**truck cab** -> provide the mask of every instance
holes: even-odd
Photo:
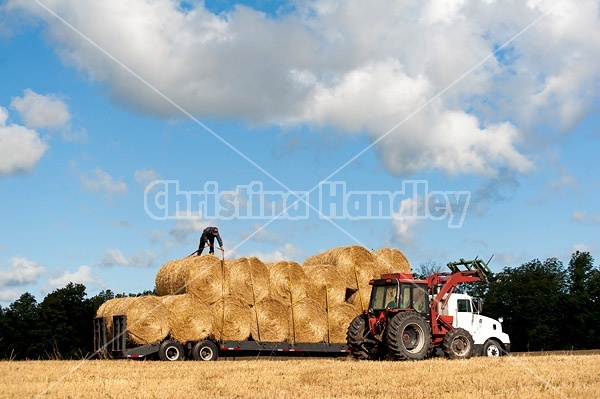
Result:
[[[483,302],[481,298],[475,298],[465,294],[452,293],[449,297],[444,308],[439,308],[439,314],[452,317],[452,326],[455,328],[462,328],[468,331],[472,335],[474,342],[476,354],[488,356],[500,356],[501,354],[510,350],[510,339],[508,335],[502,331],[501,321],[482,315]]]

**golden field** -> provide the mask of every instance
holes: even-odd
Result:
[[[119,360],[64,361],[0,361],[0,398],[296,398],[448,398],[457,399],[512,398],[542,399],[553,398],[600,398],[600,355],[552,354],[540,356],[513,356],[498,358],[474,358],[462,361],[434,358],[419,362],[361,361],[346,359],[286,358],[228,359],[215,362],[174,362]]]

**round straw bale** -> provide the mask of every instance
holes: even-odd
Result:
[[[346,336],[347,330],[350,324],[355,317],[362,313],[358,306],[347,303],[341,303],[332,307],[329,312],[329,321],[330,331],[329,335],[330,343],[346,343]]]
[[[158,272],[155,280],[157,293],[161,295],[190,293],[207,303],[211,303],[217,301],[227,292],[226,288],[223,284],[224,280],[224,272],[222,268],[221,260],[213,255],[189,257],[169,262],[164,265]]]
[[[119,307],[125,303],[134,299],[134,297],[126,297],[122,298],[114,298],[104,302],[99,308],[97,312],[97,317],[103,317],[105,318],[108,337],[112,338],[112,334],[113,316],[125,314],[124,309],[120,314],[118,311]]]
[[[163,302],[169,311],[169,325],[172,338],[184,344],[189,341],[199,341],[205,339],[213,333],[213,328],[214,322],[211,307],[191,294],[183,294],[181,295],[174,295],[162,297]]]
[[[405,255],[399,250],[395,248],[383,248],[372,252],[375,259],[375,270],[377,275],[373,277],[378,277],[382,274],[397,273],[411,273],[411,267],[409,262]]]
[[[213,334],[216,339],[221,340],[245,340],[249,338],[251,325],[253,320],[250,307],[241,300],[230,295],[227,295],[211,305],[211,308],[214,319],[214,330]]]
[[[367,308],[369,305],[370,298],[372,287],[371,285],[367,285],[361,287],[357,290],[348,298],[347,302],[357,307],[362,310]]]
[[[129,338],[137,344],[145,344],[154,343],[163,340],[169,334],[169,328],[168,311],[159,298],[155,296],[142,296],[134,298],[132,302],[124,302],[129,306],[126,306],[127,324]]]
[[[317,302],[309,298],[304,299],[295,303],[290,308],[290,335],[289,342],[313,343],[326,342],[327,338],[327,319],[325,311]]]
[[[249,305],[253,305],[269,295],[269,273],[267,268],[264,263],[255,257],[225,261],[226,275],[226,283],[230,294],[242,300]]]
[[[258,302],[252,309],[251,335],[254,340],[261,342],[283,342],[289,337],[289,306],[271,297],[267,297]]]
[[[272,297],[285,303],[295,302],[307,297],[308,293],[308,280],[301,266],[297,262],[279,261],[280,262],[269,263],[265,264],[269,272],[270,282],[270,291]]]
[[[358,246],[347,246],[342,247],[333,248],[323,253],[309,257],[305,260],[304,265],[306,266],[318,264],[331,264],[336,266],[336,268],[344,278],[346,288],[352,289],[356,289],[360,286],[366,285],[373,276],[375,259],[366,248]]]
[[[309,281],[311,283],[308,290],[308,296],[317,301],[325,309],[327,309],[327,303],[329,308],[336,304],[344,302],[346,289],[343,277],[333,265],[321,264],[323,265],[311,265],[303,266],[303,270]]]

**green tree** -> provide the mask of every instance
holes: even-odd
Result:
[[[24,293],[3,312],[3,318],[2,341],[0,342],[1,358],[29,359],[37,359],[43,357],[43,350],[42,335],[40,329],[38,304],[34,296],[29,293]]]
[[[47,356],[51,358],[74,358],[86,356],[93,348],[93,327],[92,320],[95,314],[93,302],[86,298],[85,285],[69,283],[63,288],[58,289],[47,295],[40,304],[40,319],[44,326],[44,349]]]
[[[543,262],[536,259],[515,268],[505,268],[490,281],[488,293],[486,299],[486,313],[495,318],[502,316],[504,320],[504,328],[511,337],[511,348],[516,351],[526,351],[562,349],[567,345],[564,330],[567,320],[566,313],[568,300],[566,274],[562,263],[555,258],[550,258]]]
[[[587,252],[576,251],[572,256],[567,269],[569,278],[569,304],[568,321],[569,329],[568,333],[570,346],[576,349],[591,348],[598,342],[598,329],[597,325],[598,315],[598,307],[594,305],[592,296],[595,295],[593,285],[594,269],[592,256]]]

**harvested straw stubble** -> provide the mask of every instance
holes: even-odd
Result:
[[[184,294],[180,295],[175,295],[160,297],[169,311],[169,324],[171,337],[183,344],[189,341],[199,341],[208,337],[213,333],[214,325],[214,317],[211,308],[207,304],[190,294]]]
[[[258,302],[252,309],[251,335],[254,340],[261,342],[282,342],[289,338],[289,319],[288,321],[289,306],[271,297],[267,297]]]
[[[290,325],[289,342],[313,343],[326,342],[327,338],[327,319],[325,311],[317,302],[309,298],[306,298],[293,304],[293,310],[290,305]]]
[[[157,293],[161,295],[190,293],[207,303],[212,303],[219,300],[227,291],[223,284],[224,278],[220,259],[212,255],[204,255],[184,258],[166,263],[158,272],[155,280]]]
[[[280,262],[269,263],[265,264],[269,272],[270,282],[270,291],[272,297],[285,303],[295,302],[307,297],[308,293],[308,280],[301,266],[297,262],[278,261]]]
[[[302,267],[310,283],[308,294],[311,298],[315,300],[326,310],[328,305],[329,309],[336,304],[344,302],[346,290],[342,275],[339,272],[333,265],[311,265]]]
[[[376,277],[382,274],[395,273],[411,273],[411,267],[409,262],[405,255],[399,250],[395,248],[383,248],[372,252],[375,259],[375,265]]]
[[[330,310],[328,318],[330,330],[329,335],[330,343],[346,343],[346,338],[347,330],[350,324],[355,317],[362,313],[359,307],[348,303],[344,303],[333,306]]]
[[[250,335],[251,324],[253,320],[250,307],[241,300],[229,295],[210,305],[214,319],[214,324],[213,335],[215,339],[222,340],[246,340]]]
[[[127,315],[127,320],[128,338],[138,344],[147,344],[157,342],[162,340],[167,336],[169,332],[168,311],[159,298],[155,296],[142,296],[138,297],[115,298],[109,301],[113,302],[104,307],[103,312],[107,320],[111,320],[111,330],[112,328],[112,316],[117,315]]]
[[[305,260],[304,265],[306,266],[318,264],[328,264],[335,265],[340,274],[343,276],[346,288],[351,289],[357,289],[358,287],[366,285],[373,276],[375,260],[372,255],[366,248],[358,246],[347,246],[345,247],[339,247],[331,249],[323,253],[309,257]]]
[[[269,295],[269,272],[264,263],[255,257],[251,257],[225,261],[226,279],[227,289],[230,294],[242,300],[249,305],[254,305]]]

